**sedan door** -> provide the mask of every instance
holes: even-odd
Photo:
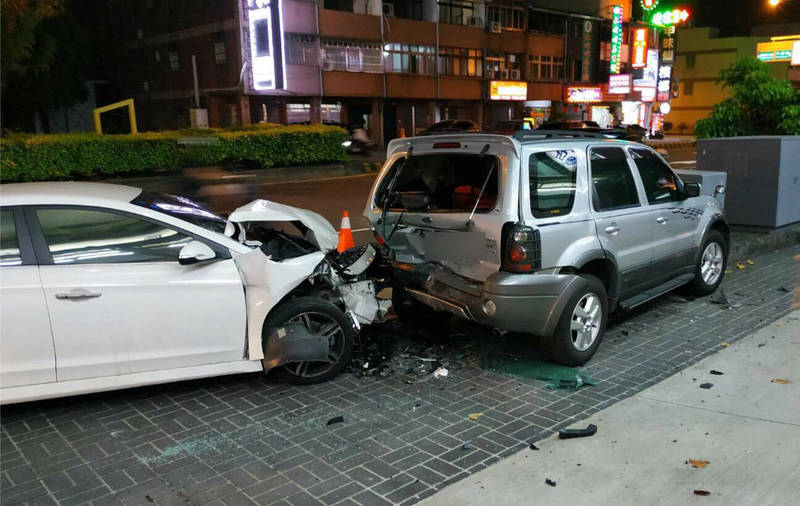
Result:
[[[594,217],[598,236],[605,251],[615,259],[620,275],[620,301],[650,285],[648,277],[652,258],[653,220],[652,211],[641,205],[639,187],[628,163],[625,151],[620,147],[591,147],[589,153],[592,188],[592,213]]]
[[[22,209],[4,208],[0,213],[0,387],[5,388],[46,383],[56,381],[56,361],[47,307],[33,250],[25,228]]]
[[[34,239],[38,254],[45,259],[40,268],[42,284],[49,307],[57,360],[57,378],[62,381],[186,367],[243,360],[246,318],[243,286],[237,269],[227,250],[208,242],[217,251],[217,260],[190,265],[178,264],[180,248],[197,238],[186,232],[141,216],[109,209],[77,207],[48,207],[27,210],[28,222],[37,224]]]

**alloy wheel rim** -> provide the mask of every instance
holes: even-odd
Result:
[[[338,362],[344,351],[345,336],[343,328],[337,320],[329,315],[317,312],[302,312],[285,323],[302,324],[310,334],[326,337],[329,343],[328,361],[323,362],[315,361],[292,362],[282,365],[288,372],[298,377],[310,378],[322,375],[331,370]]]
[[[706,247],[703,253],[701,260],[700,272],[702,279],[705,284],[710,286],[715,284],[721,276],[723,269],[723,255],[721,246],[715,242],[711,242]]]
[[[578,351],[585,351],[593,345],[599,334],[603,316],[602,307],[599,296],[591,292],[584,295],[578,302],[574,308],[570,322],[570,326],[571,340],[574,348]]]

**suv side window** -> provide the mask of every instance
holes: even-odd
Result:
[[[85,264],[151,262],[177,262],[180,249],[191,241],[192,237],[149,221],[128,215],[104,211],[74,208],[49,208],[36,210],[40,225],[55,264]]]
[[[593,189],[593,206],[596,211],[605,211],[629,207],[640,206],[639,199],[634,178],[627,161],[627,156],[622,148],[613,147],[592,148],[590,158]]]
[[[630,153],[640,175],[649,203],[655,204],[680,201],[684,200],[684,192],[682,182],[662,160],[653,152],[643,149],[631,149]]]
[[[564,215],[571,212],[574,202],[576,189],[577,159],[574,150],[559,150],[534,153],[529,157],[529,168],[530,202],[532,214],[537,218]]]
[[[15,266],[22,265],[22,259],[18,241],[14,215],[12,210],[0,210],[0,266]]]

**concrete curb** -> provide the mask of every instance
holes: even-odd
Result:
[[[796,245],[800,245],[800,224],[794,224],[766,232],[760,232],[738,231],[734,225],[734,229],[731,233],[731,240],[728,265],[730,266],[734,265],[736,261],[742,261],[758,254],[772,251]]]

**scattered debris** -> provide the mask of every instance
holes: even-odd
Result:
[[[795,261],[800,261],[800,254],[798,254],[793,257]]]
[[[552,382],[546,387],[553,390],[560,389],[577,390],[584,385],[595,385],[597,380],[578,371],[577,369],[541,360],[525,357],[506,354],[492,354],[484,358],[482,365],[484,369],[499,373],[535,379],[548,380]]]
[[[735,307],[739,307],[731,304],[722,288],[719,288],[711,295],[710,300],[711,303],[723,306],[728,309]]]
[[[698,386],[703,389],[709,389],[713,387],[713,384],[711,383],[703,383]]]
[[[733,272],[733,270],[729,269],[725,269],[724,273],[727,274],[732,274]]]
[[[484,413],[482,412],[478,413],[474,413],[468,414],[468,419],[473,420],[473,421],[476,420],[482,416],[483,416]]]
[[[729,347],[730,345],[730,343],[723,341],[720,345],[723,347]]]
[[[669,295],[667,298],[669,301],[681,304],[685,304],[689,302],[689,299],[686,298],[681,296],[675,295]]]
[[[530,443],[529,448],[529,449],[537,451],[540,449],[534,444],[536,443]]]
[[[711,495],[711,492],[704,490],[702,490],[698,489],[693,491],[694,495],[703,496],[707,496]]]
[[[550,486],[552,487],[556,487],[556,483],[555,481],[548,478],[546,478],[545,483]]]
[[[559,431],[559,439],[567,439],[587,437],[593,436],[597,431],[597,426],[593,424],[589,424],[586,428],[582,429],[563,429]]]
[[[766,343],[759,343],[757,347],[760,348],[766,346]]]
[[[771,383],[782,384],[787,384],[791,383],[791,381],[787,379],[777,378],[778,379],[773,379],[772,378]]]
[[[710,370],[710,374],[715,375],[723,375],[724,373],[720,371],[711,369],[713,370]]]
[[[462,446],[462,450],[468,451],[474,449],[473,444],[472,446],[470,442],[464,442]]]
[[[782,285],[778,287],[778,291],[788,293],[792,291],[788,288]]]
[[[443,367],[439,367],[434,371],[433,376],[436,378],[443,378],[448,377],[449,372],[447,368]]]
[[[736,265],[737,269],[742,270],[746,268],[745,264],[742,262],[740,261],[736,263]]]
[[[747,259],[746,262],[749,265],[755,265],[755,261],[751,259]]]
[[[622,335],[625,336],[629,336],[629,331],[625,330],[622,330]]]
[[[328,426],[344,422],[344,417],[342,416],[337,416],[328,420],[326,424]]]
[[[688,459],[687,463],[692,466],[692,467],[701,469],[706,467],[711,462],[706,460]]]

